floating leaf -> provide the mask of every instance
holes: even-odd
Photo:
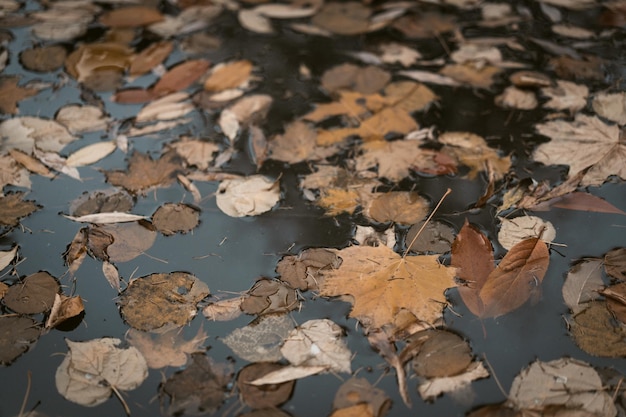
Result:
[[[40,337],[41,330],[37,322],[27,317],[19,316],[6,316],[0,316],[0,364],[4,365],[8,365],[18,357],[29,349],[29,347]]]
[[[241,303],[241,308],[245,313],[256,315],[288,312],[297,308],[299,304],[296,292],[294,289],[279,281],[267,279],[259,279],[248,292]]]
[[[84,134],[82,133],[105,130],[110,120],[99,107],[88,105],[66,105],[59,110],[55,117],[56,121],[67,127],[72,134]],[[99,154],[98,150],[94,149],[93,152]],[[102,158],[97,158],[94,162]]]
[[[25,314],[35,314],[49,311],[52,307],[55,300],[55,296],[60,290],[60,285],[56,279],[46,272],[37,272],[10,286],[3,300],[5,305],[12,310],[18,313]]]
[[[281,280],[287,282],[294,288],[303,291],[310,289],[317,290],[321,276],[321,271],[327,269],[336,269],[341,265],[341,261],[335,253],[329,250],[321,248],[311,248],[303,251],[297,256],[290,255],[282,257],[277,264],[276,271],[280,276]]]
[[[280,350],[281,346],[291,330],[293,329],[293,322],[287,315],[269,315],[262,317],[257,321],[242,328],[236,329],[221,340],[225,344],[239,357],[250,362],[275,361],[281,360],[283,356]]]
[[[392,191],[387,193],[382,194],[372,199],[364,213],[367,217],[381,223],[388,222],[393,222],[401,224],[412,224],[421,220],[426,216],[429,206],[428,201],[415,192]]]
[[[103,212],[101,213],[89,214],[77,217],[71,216],[63,216],[66,218],[73,221],[86,223],[103,224],[114,224],[119,223],[134,222],[146,219],[146,216],[137,215],[128,213],[112,212],[109,213]]]
[[[0,78],[0,114],[18,114],[17,103],[21,100],[37,94],[40,90],[33,88],[26,88],[18,86],[19,77],[15,76],[5,76]]]
[[[562,288],[562,292],[565,303],[570,309],[575,314],[587,308],[586,303],[599,297],[598,292],[605,287],[602,277],[601,268],[603,263],[598,259],[588,259],[576,264],[569,270],[565,281]]]
[[[90,251],[96,258],[113,262],[126,262],[131,260],[144,253],[153,245],[157,235],[155,228],[149,222],[143,221],[137,222],[93,226],[88,229],[88,247]]]
[[[120,397],[119,391],[128,391],[137,388],[148,377],[148,370],[145,360],[138,350],[133,347],[125,349],[117,347],[121,342],[118,338],[103,338],[82,342],[66,341],[70,350],[57,370],[55,380],[57,389],[61,395],[70,401],[86,406],[92,407],[101,404],[107,400],[114,391]]]
[[[259,215],[272,209],[280,199],[280,187],[278,181],[274,181],[260,175],[255,175],[244,178],[230,179],[225,180],[220,183],[216,197],[217,206],[226,214],[232,217],[238,217]]]
[[[152,369],[157,369],[169,366],[176,367],[183,367],[188,361],[190,355],[196,352],[203,350],[202,346],[208,337],[201,326],[194,337],[189,340],[185,340],[181,329],[174,328],[164,333],[155,335],[137,330],[132,328],[126,333],[126,340],[142,354],[146,361],[148,367]]]
[[[556,231],[553,225],[549,222],[535,216],[522,216],[511,219],[505,218],[501,218],[502,224],[498,234],[498,240],[503,247],[508,250],[525,239],[531,237],[540,237],[544,242],[548,244],[552,242],[556,236]]]
[[[141,193],[152,187],[164,187],[169,185],[175,181],[176,174],[183,169],[179,164],[179,156],[173,151],[169,151],[163,155],[156,161],[146,154],[135,152],[130,156],[128,172],[120,171],[105,171],[106,178],[109,183],[123,187],[133,194]]]
[[[99,21],[103,25],[115,28],[133,28],[148,25],[162,21],[164,17],[156,8],[144,6],[126,6],[105,12],[100,16]]]
[[[175,272],[169,274],[157,273],[133,280],[119,298],[120,311],[126,322],[134,328],[140,330],[158,332],[162,333],[174,327],[181,327],[188,323],[197,313],[197,303],[210,294],[207,285],[192,275],[181,272]]]
[[[172,235],[178,232],[185,233],[189,232],[197,226],[199,222],[199,211],[191,206],[183,204],[166,203],[158,208],[152,217],[152,222],[156,229],[165,235]]]
[[[405,240],[406,246],[410,245],[409,250],[420,253],[430,252],[433,253],[444,253],[450,251],[452,243],[454,240],[454,230],[449,226],[443,223],[434,221],[427,223],[423,230],[424,221],[412,225],[408,231]],[[415,237],[420,229],[422,230],[420,234],[416,239]]]
[[[62,294],[55,294],[54,304],[53,305],[45,325],[47,329],[56,327],[68,320],[80,315],[84,313],[84,305],[81,297],[79,296],[69,297]]]
[[[239,373],[237,377],[237,386],[242,397],[243,402],[254,409],[258,409],[278,407],[289,399],[293,391],[295,383],[294,381],[289,381],[282,383],[267,385],[259,387],[250,383],[261,378],[267,374],[281,369],[285,366],[277,363],[273,363],[266,359],[266,361],[251,364],[244,367]]]
[[[605,301],[592,301],[587,304],[588,307],[574,316],[571,325],[571,335],[577,345],[584,351],[592,355],[603,357],[621,357],[626,356],[626,331],[622,325],[615,320]]]

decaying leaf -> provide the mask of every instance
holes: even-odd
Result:
[[[291,331],[281,347],[281,354],[294,366],[322,366],[332,371],[351,373],[350,363],[352,354],[343,340],[344,333],[340,326],[328,319],[315,319],[306,322]]]
[[[571,114],[575,113],[583,108],[587,105],[588,88],[584,85],[580,85],[567,81],[557,80],[557,85],[553,87],[545,87],[541,89],[542,93],[551,99],[543,105],[545,108],[557,110],[568,110]]]
[[[509,394],[509,401],[520,409],[540,411],[552,405],[563,405],[573,409],[580,408],[599,416],[612,417],[616,415],[617,411],[610,394],[604,390],[604,386],[598,373],[588,364],[578,360],[567,358],[563,358],[547,362],[535,361],[514,379]]]
[[[452,243],[454,240],[454,230],[446,224],[441,222],[428,222],[424,227],[424,221],[414,224],[408,231],[405,240],[408,250],[420,253],[444,253],[450,251]],[[417,233],[421,230],[421,233],[416,237]]]
[[[556,236],[556,231],[553,225],[549,222],[535,216],[522,216],[511,219],[501,218],[502,224],[498,234],[498,240],[503,247],[508,250],[523,240],[530,237],[540,237],[546,244],[550,244]]]
[[[570,309],[575,314],[587,308],[586,303],[590,301],[598,298],[599,291],[603,289],[605,285],[602,279],[602,263],[600,259],[586,259],[571,267],[568,273],[562,288],[563,299],[565,303]]]
[[[291,330],[293,329],[293,322],[287,315],[268,315],[262,317],[258,320],[242,328],[236,329],[221,340],[225,344],[238,356],[243,359],[250,362],[277,361],[281,360],[283,356],[280,350],[281,346]]]
[[[114,393],[120,397],[119,391],[127,391],[135,389],[147,378],[148,370],[145,359],[134,346],[124,349],[118,347],[121,341],[114,338],[102,338],[83,342],[77,342],[66,340],[69,350],[62,363],[57,369],[55,379],[57,389],[61,395],[70,401],[86,406],[92,407],[103,403]]]
[[[209,290],[206,284],[192,275],[181,272],[175,272],[170,274],[156,273],[133,280],[119,298],[120,311],[127,323],[136,329],[161,333],[177,327],[181,327],[189,322],[197,313],[197,303],[209,294]]]
[[[182,329],[175,328],[161,334],[154,334],[148,333],[131,328],[127,332],[125,337],[129,344],[134,347],[142,354],[146,361],[148,367],[152,369],[157,369],[169,366],[176,367],[183,367],[188,361],[189,355],[202,350],[202,346],[208,337],[201,326],[195,336],[185,341]]]
[[[226,214],[232,217],[240,217],[258,215],[268,211],[272,209],[280,199],[280,186],[277,180],[273,181],[266,177],[259,175],[254,175],[245,178],[227,179],[220,183],[216,197],[217,206]]]
[[[18,86],[19,77],[15,76],[5,76],[0,78],[0,114],[18,114],[17,103],[23,99],[37,94],[39,90],[32,88],[26,88]]]
[[[467,368],[465,372],[457,375],[434,378],[421,383],[418,387],[419,395],[425,400],[432,400],[444,393],[457,394],[465,390],[469,389],[471,382],[479,379],[489,377],[489,373],[481,362],[472,362]]]
[[[339,3],[326,3],[312,19],[311,22],[317,26],[332,33],[343,35],[353,35],[367,32],[369,28],[369,18],[371,14],[371,9],[357,1],[350,1]]]
[[[327,269],[335,269],[340,266],[341,261],[334,252],[321,248],[311,248],[303,251],[297,256],[292,255],[284,256],[277,264],[276,271],[280,276],[281,280],[290,284],[293,288],[305,291],[310,289],[315,290],[319,289],[319,283],[321,279],[320,271]]]
[[[428,201],[416,192],[391,191],[374,197],[367,206],[364,212],[365,216],[375,221],[383,223],[388,222],[393,222],[401,224],[412,224],[421,220],[426,216],[429,206]]]
[[[4,297],[3,301],[6,306],[17,313],[24,314],[35,314],[50,311],[55,301],[55,296],[60,290],[59,282],[47,272],[42,271],[28,276],[22,280],[10,286]]]
[[[56,327],[66,321],[84,313],[84,306],[81,296],[76,296],[70,297],[57,293],[55,296],[54,303],[44,327],[48,329]]]
[[[374,329],[389,325],[393,327],[397,316],[403,309],[411,312],[420,321],[433,324],[442,319],[442,309],[446,302],[444,293],[447,288],[454,287],[454,268],[448,268],[438,262],[438,256],[410,256],[403,258],[385,246],[372,247],[366,246],[353,246],[336,252],[343,261],[339,269],[323,271],[324,281],[320,289],[320,295],[327,296],[352,295],[354,304],[349,316],[357,318],[365,327]]]
[[[607,274],[619,280],[626,281],[626,248],[617,248],[608,252],[607,252],[604,258],[604,264]]]
[[[550,142],[539,145],[532,155],[534,159],[547,165],[554,164],[560,164],[569,165],[569,177],[573,177],[582,171],[587,169],[579,185],[587,186],[591,185],[600,186],[611,174],[626,179],[626,146],[620,138],[620,130],[618,126],[605,124],[598,117],[577,114],[575,120],[571,122],[560,120],[552,121],[536,125],[537,131],[541,134],[552,138]]]
[[[227,321],[232,320],[238,317],[242,314],[241,308],[241,304],[244,298],[245,297],[236,297],[234,298],[224,299],[213,302],[205,306],[202,311],[204,316],[209,320],[216,321]]]
[[[255,315],[278,313],[284,313],[296,309],[299,304],[296,291],[283,282],[267,279],[259,279],[248,292],[241,303],[241,308],[245,313]]]
[[[293,391],[295,381],[288,381],[283,383],[259,386],[249,383],[265,376],[269,373],[282,369],[284,366],[266,359],[265,361],[255,363],[248,365],[241,370],[237,377],[237,385],[242,396],[242,400],[249,406],[254,409],[260,409],[278,407],[289,399]]]
[[[195,415],[215,412],[220,406],[229,390],[228,386],[233,377],[232,364],[216,364],[207,356],[203,353],[195,353],[191,355],[192,363],[183,370],[176,373],[167,379],[160,387],[159,395],[162,405],[167,405],[166,411],[168,415],[173,416],[184,414]],[[169,399],[169,404],[166,399],[166,395]]]
[[[621,357],[626,356],[626,331],[620,323],[616,322],[605,301],[592,301],[587,304],[587,308],[583,310],[574,316],[570,331],[574,340],[579,347],[586,352],[592,355],[603,357]]]
[[[152,187],[164,187],[168,186],[176,180],[176,174],[180,172],[182,168],[179,164],[179,158],[175,151],[170,151],[162,155],[159,160],[154,161],[149,155],[138,152],[134,152],[130,157],[128,171],[105,171],[106,178],[109,183],[122,187],[134,194],[142,193]]]
[[[0,123],[0,137],[3,138],[0,149],[4,151],[12,149],[16,149],[29,154],[36,148],[42,151],[58,152],[67,144],[77,139],[75,136],[71,135],[65,127],[58,122],[29,116],[11,118]]]
[[[166,203],[158,208],[152,217],[152,223],[156,228],[158,230],[165,235],[172,235],[178,232],[182,233],[186,233],[197,227],[199,220],[199,211],[191,206],[181,203],[177,204],[171,203]]]
[[[367,409],[372,417],[383,417],[391,407],[391,401],[387,396],[384,391],[371,385],[365,378],[352,377],[343,383],[336,392],[333,404],[333,409],[336,410],[331,416],[340,416],[336,414],[337,410],[346,409],[359,405],[365,405]],[[353,415],[364,416],[369,414],[355,414]],[[348,413],[346,417],[351,416]]]
[[[91,254],[98,259],[113,262],[127,262],[146,252],[153,244],[157,236],[156,229],[148,221],[137,221],[137,222],[114,224],[99,225],[90,227],[87,234],[88,242],[88,248]]]
[[[28,317],[20,316],[14,316],[6,315],[0,317],[0,365],[8,365],[22,354],[27,351],[32,344],[38,339],[41,333],[41,329],[37,322]]]
[[[475,178],[478,173],[482,171],[493,173],[496,179],[500,179],[507,173],[511,166],[511,161],[510,157],[501,157],[496,150],[488,146],[484,138],[472,133],[466,132],[446,132],[438,136],[437,140],[445,145],[441,151],[446,153],[456,159],[462,164],[470,168],[468,176],[470,179]]]
[[[69,211],[72,216],[79,217],[90,214],[101,213],[124,212],[130,211],[133,207],[134,203],[131,196],[123,190],[111,188],[104,190],[96,190],[88,193],[84,193],[78,198],[71,202]]]

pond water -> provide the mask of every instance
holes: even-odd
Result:
[[[454,287],[445,293],[450,305],[444,312],[445,327],[468,339],[475,357],[488,363],[491,377],[471,382],[472,395],[461,399],[447,394],[426,403],[418,396],[415,376],[409,377],[408,386],[413,408],[407,408],[399,394],[394,370],[371,348],[357,320],[348,317],[351,304],[306,293],[300,309],[289,313],[297,325],[312,319],[330,318],[345,330],[354,373],[380,388],[393,402],[387,416],[426,415],[462,416],[479,406],[503,402],[514,377],[534,360],[548,361],[566,356],[581,359],[597,369],[608,367],[626,375],[626,361],[622,358],[597,358],[579,349],[568,333],[566,318],[568,311],[561,294],[564,278],[573,262],[585,257],[600,257],[612,249],[625,246],[626,216],[553,208],[549,211],[532,213],[553,224],[557,233],[539,301],[497,318],[478,319],[467,308]],[[226,172],[244,175],[262,174],[281,179],[281,201],[273,210],[256,216],[237,218],[227,216],[215,204],[218,181],[195,182],[203,198],[194,204],[191,193],[178,184],[158,188],[136,197],[132,212],[149,216],[165,202],[188,202],[200,208],[200,225],[187,234],[159,235],[146,253],[130,261],[115,264],[124,280],[159,272],[186,271],[208,284],[214,300],[246,292],[259,277],[276,277],[275,266],[284,255],[297,254],[307,248],[342,248],[351,244],[356,225],[373,225],[379,230],[386,228],[361,214],[330,216],[305,198],[298,182],[314,168],[307,162],[292,164],[268,160],[257,170],[245,137],[238,137],[234,157],[221,168]],[[85,302],[84,320],[70,330],[51,329],[12,364],[0,368],[0,416],[17,416],[27,394],[25,411],[33,409],[50,417],[125,415],[122,407],[115,397],[92,409],[65,400],[55,388],[55,372],[68,350],[65,340],[82,341],[105,337],[124,338],[128,328],[116,303],[118,294],[103,277],[101,261],[87,256],[73,279],[68,275],[62,254],[82,226],[59,215],[69,213],[70,202],[89,191],[109,188],[103,170],[126,170],[129,155],[118,150],[92,166],[79,168],[81,182],[61,174],[51,179],[32,174],[27,199],[43,206],[1,237],[1,250],[19,245],[19,263],[7,269],[2,281],[8,284],[37,271],[46,271],[59,279],[65,294],[79,294]],[[497,209],[504,193],[519,179],[547,180],[554,186],[566,177],[567,166],[546,166],[532,160],[532,150],[549,139],[536,133],[535,127],[550,111],[546,109],[522,110],[494,106],[494,97],[509,85],[506,69],[489,88],[429,86],[439,97],[438,103],[413,114],[423,128],[434,126],[437,131],[467,131],[483,136],[491,147],[512,158],[512,168],[506,179],[496,183],[495,193],[483,208],[473,208],[488,186],[485,172],[470,180],[463,166],[457,175],[430,176],[413,173],[395,184],[386,180],[386,190],[416,190],[434,205],[449,187],[452,191],[432,219],[444,222],[458,232],[466,219],[481,228],[495,247],[496,260],[507,252],[497,242]],[[259,80],[252,92],[271,95],[274,101],[262,126],[268,138],[283,131],[284,126],[329,98],[320,87],[320,76],[333,67],[346,62],[365,65],[345,53],[372,50],[373,46],[392,41],[420,50],[424,60],[449,59],[446,49],[458,47],[450,30],[436,37],[416,39],[405,36],[391,25],[371,33],[327,37],[303,34],[288,28],[289,20],[271,20],[278,34],[262,35],[242,28],[234,10],[225,10],[202,31],[218,39],[221,45],[201,55],[215,64],[243,58],[252,61]],[[546,62],[556,54],[537,44],[533,39],[555,42],[582,55],[589,52],[605,60],[602,80],[571,76],[571,81],[588,86],[591,92],[625,90],[624,26],[600,26],[600,6],[576,10],[528,1],[508,2],[512,15],[524,18],[518,23],[483,29],[470,23],[480,21],[480,9],[464,9],[409,1],[405,14],[414,15],[423,10],[457,17],[457,29],[468,39],[482,37],[510,37],[524,47],[520,50],[498,46],[509,59],[558,80]],[[81,85],[58,70],[41,74],[24,69],[18,58],[20,51],[42,43],[27,26],[3,29],[14,38],[4,44],[10,56],[2,75],[21,75],[20,85],[36,80],[62,84],[19,102],[19,115],[52,118],[63,105],[82,102]],[[321,374],[297,381],[292,397],[279,408],[295,417],[331,415],[334,395],[348,374]],[[228,145],[217,122],[219,113],[198,109],[190,114],[190,122],[151,136],[130,139],[131,149],[158,157],[164,145],[186,135],[214,140],[224,149]],[[245,314],[226,322],[207,321],[200,313],[181,332],[189,339],[202,328],[209,335],[203,345],[214,362],[231,363],[236,373],[249,362],[238,358],[221,340],[234,330],[245,326],[256,317]],[[151,371],[139,388],[123,394],[134,417],[162,415],[158,397],[159,385],[180,369],[169,367]],[[613,176],[603,186],[580,188],[626,211],[626,189],[621,179]],[[548,14],[560,10],[562,22],[582,26],[595,34],[591,39],[579,40],[553,35]],[[111,102],[111,91],[95,93],[112,119],[129,123],[143,105],[127,105]],[[249,411],[233,389],[215,415],[236,416]],[[69,52],[80,42],[94,42],[104,36],[104,27],[94,21],[81,39],[60,42]],[[116,135],[100,132],[86,134],[60,152],[65,156],[87,145]],[[164,63],[167,68],[190,57],[179,48],[187,35],[174,36],[175,48]],[[14,13],[22,15],[47,6],[30,0]],[[342,166],[355,150],[348,145],[343,152],[329,160]],[[148,73],[132,85],[149,86],[159,77]],[[158,38],[146,31],[134,44],[149,44]],[[164,3],[156,5],[165,13],[177,14],[178,6]],[[401,243],[409,226],[395,225],[396,236]],[[415,64],[411,68],[434,70],[440,64]],[[386,2],[365,2],[363,7],[376,8]],[[450,264],[450,252],[442,255],[442,263]],[[306,67],[313,76],[304,78],[300,68]],[[196,83],[186,91],[194,92],[202,88]],[[5,192],[24,189],[5,185]],[[16,116],[3,113],[2,121]],[[592,113],[588,104],[580,112]],[[252,8],[245,1],[237,7]],[[405,69],[396,64],[384,68]],[[3,304],[3,314],[12,314]]]

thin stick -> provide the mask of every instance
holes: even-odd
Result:
[[[441,198],[437,204],[433,211],[422,225],[415,236],[405,250],[404,255],[403,253],[402,259],[405,259],[407,255],[409,250],[411,247],[415,242],[426,226],[430,221],[436,212],[439,208],[445,198],[451,193],[451,189],[449,188],[448,188],[444,195]]]
[[[112,385],[110,385],[110,387],[115,395],[121,403],[126,413],[126,415],[130,417],[131,413],[130,409],[126,402],[122,396],[122,395],[116,387]]]
[[[498,387],[502,394],[506,397],[508,397],[508,395],[505,391],[498,378],[492,366],[488,360],[485,353],[484,355],[483,353],[483,357],[488,366],[489,369],[494,378],[495,381]]]
[[[29,395],[31,387],[31,370],[27,371],[27,386],[26,390],[20,410],[18,417],[22,417],[24,412]]]

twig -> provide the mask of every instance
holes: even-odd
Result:
[[[451,189],[448,188],[437,204],[433,211],[422,225],[410,243],[406,248],[402,257],[403,261],[406,257],[410,248],[415,242],[426,226],[430,221],[439,208],[445,198],[451,193]]]
[[[121,403],[127,416],[129,416],[130,417],[131,413],[130,409],[128,405],[122,396],[122,395],[116,387],[112,385],[110,385],[110,387],[115,395]]]
[[[502,394],[506,397],[508,397],[508,395],[501,384],[492,366],[488,360],[485,353],[484,355],[483,353],[483,358],[489,368],[490,371],[493,376],[496,383],[498,387]]]
[[[18,417],[23,417],[23,415],[29,395],[31,387],[31,370],[27,371],[27,386],[26,390],[21,407],[19,412]]]

